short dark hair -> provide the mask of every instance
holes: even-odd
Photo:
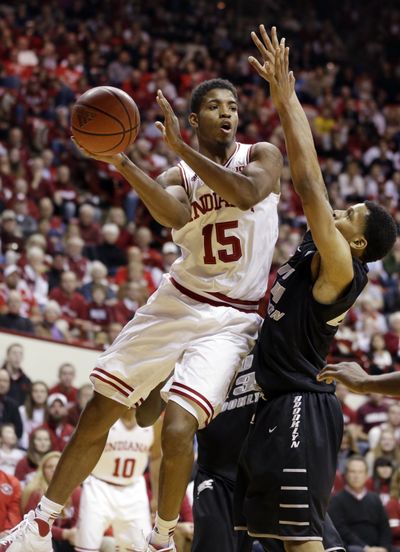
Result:
[[[367,246],[362,256],[363,262],[373,262],[386,256],[392,248],[395,242],[398,233],[396,224],[392,216],[381,206],[371,201],[365,201],[365,204],[368,209],[369,213],[366,220],[366,227],[364,233],[367,242]]]
[[[199,84],[193,91],[191,97],[191,103],[190,108],[192,113],[198,113],[200,109],[202,101],[204,97],[209,91],[217,88],[224,89],[231,91],[237,102],[238,100],[238,96],[237,91],[234,85],[229,81],[225,79],[216,78],[205,81]]]
[[[364,456],[363,456],[359,454],[353,454],[347,459],[345,467],[345,474],[346,474],[349,468],[350,463],[354,461],[359,461],[363,463],[365,467],[365,470],[368,471],[368,464]]]

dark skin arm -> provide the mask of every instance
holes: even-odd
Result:
[[[368,374],[355,362],[342,362],[335,365],[331,364],[326,365],[317,376],[317,381],[323,381],[330,383],[334,380],[341,382],[348,387],[352,392],[365,394],[372,393],[378,393],[390,396],[400,396],[400,373],[396,372],[374,376]]]
[[[313,273],[316,279],[313,289],[314,298],[322,303],[331,303],[339,297],[351,282],[354,276],[351,250],[348,242],[335,226],[332,208],[328,203],[326,189],[319,164],[309,123],[294,90],[295,79],[289,68],[289,49],[285,47],[284,39],[279,43],[274,27],[271,32],[272,40],[268,36],[264,27],[260,26],[261,41],[254,32],[252,37],[262,57],[262,64],[252,57],[248,60],[260,76],[269,82],[271,90],[271,97],[279,115],[284,132],[291,173],[294,187],[301,199],[304,212],[318,251],[313,263]]]
[[[272,192],[279,193],[279,180],[282,168],[282,156],[279,151],[274,145],[264,142],[256,144],[252,151],[252,159],[242,173],[236,173],[213,161],[187,145],[181,138],[178,120],[169,103],[159,90],[157,100],[163,112],[165,123],[156,123],[157,127],[161,131],[166,142],[193,170],[209,187],[225,200],[243,210],[248,210],[266,197]]]

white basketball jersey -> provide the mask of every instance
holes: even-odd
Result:
[[[104,451],[93,471],[92,475],[102,480],[113,484],[122,485],[130,485],[138,478],[142,476],[147,466],[149,457],[149,452],[154,440],[153,428],[142,428],[137,425],[132,429],[127,429],[120,419],[111,427]]]
[[[191,203],[191,220],[182,228],[171,233],[175,242],[181,249],[183,255],[173,263],[170,272],[172,279],[181,287],[205,298],[210,301],[238,307],[245,310],[254,310],[265,293],[275,244],[278,236],[278,218],[277,207],[280,195],[273,193],[249,210],[243,211],[221,198],[199,178],[185,162],[181,161],[178,166],[181,172],[182,182]],[[251,145],[236,143],[235,151],[224,167],[239,173],[248,165],[251,154]]]

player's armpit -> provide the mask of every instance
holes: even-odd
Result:
[[[277,147],[272,144],[265,142],[261,142],[254,145],[251,150],[251,156],[249,164],[245,167],[242,174],[248,178],[250,185],[243,189],[244,196],[243,201],[249,208],[260,202],[272,192],[276,193],[280,193],[280,177],[283,165],[283,160],[282,155]]]
[[[335,289],[339,295],[352,280],[354,275],[353,268],[353,263],[350,245],[336,227],[332,209],[326,198],[322,192],[318,193],[310,194],[310,198],[302,201],[303,209],[316,246],[320,257],[320,261],[318,274],[314,274],[317,281],[314,287],[318,287],[318,283],[324,283],[331,288],[331,294]]]

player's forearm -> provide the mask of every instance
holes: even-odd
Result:
[[[149,211],[153,218],[163,226],[174,228],[180,228],[186,224],[190,218],[190,211],[180,202],[170,194],[165,191],[160,184],[151,178],[125,156],[124,156],[121,162],[115,167],[125,178],[131,186],[137,193]]]
[[[367,375],[364,381],[362,382],[360,390],[363,393],[378,393],[391,396],[400,396],[400,372],[394,372],[377,376],[373,376]]]
[[[234,172],[211,160],[206,157],[183,142],[181,143],[178,154],[207,185],[226,201],[240,209],[247,210],[257,203],[252,182],[247,176]]]
[[[310,126],[305,113],[295,93],[291,97],[289,101],[277,104],[276,107],[280,118],[284,133],[293,184],[296,191],[302,199],[306,200],[309,194],[313,194],[321,192],[327,196],[326,190],[318,160],[314,142]]]

